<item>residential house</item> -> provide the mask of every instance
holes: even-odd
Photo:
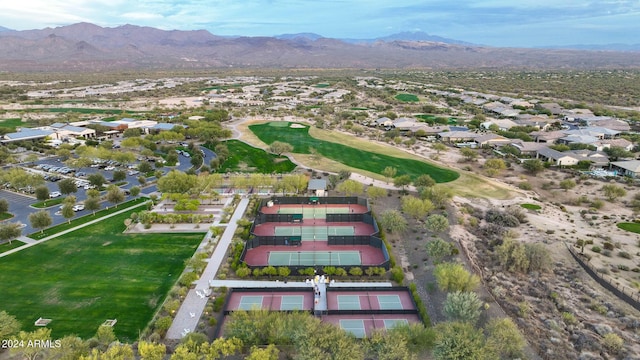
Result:
[[[512,139],[510,145],[518,149],[521,155],[530,156],[536,156],[537,152],[542,149],[548,148],[549,144],[541,142],[529,142],[523,141],[519,139]]]
[[[628,151],[632,151],[634,148],[634,144],[630,141],[626,139],[622,138],[616,139],[609,139],[599,140],[593,144],[597,149],[597,150],[601,151],[606,148],[615,147],[620,147]]]
[[[492,133],[487,133],[489,134],[484,134],[472,140],[477,144],[478,147],[491,146],[496,146],[509,144],[511,141],[511,139]]]
[[[567,152],[562,152],[549,148],[543,148],[537,151],[537,158],[543,160],[541,161],[549,162],[557,166],[572,166],[577,164],[581,160],[576,156]]]
[[[640,178],[640,160],[630,160],[626,161],[611,162],[610,166],[611,170],[617,171],[618,175],[624,176],[628,176],[634,178]]]
[[[492,119],[481,123],[481,127],[485,129],[489,129],[492,125],[496,125],[501,131],[506,131],[513,127],[518,126],[518,124],[511,120],[507,119]]]
[[[553,115],[561,115],[563,114],[565,110],[563,107],[556,103],[539,103],[541,104],[537,104],[537,107],[547,110]]]
[[[550,143],[554,143],[559,139],[566,136],[565,132],[563,131],[535,131],[530,133],[530,137],[531,135],[533,137],[535,142]]]
[[[447,142],[451,143],[456,142],[464,142],[471,141],[483,135],[475,132],[465,131],[450,131],[448,132],[442,132],[438,133],[438,138],[440,138],[443,142]]]
[[[390,118],[386,117],[382,117],[375,120],[375,125],[381,127],[390,128],[392,125],[393,127],[393,122]]]

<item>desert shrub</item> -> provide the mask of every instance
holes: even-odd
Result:
[[[626,265],[622,264],[618,264],[617,267],[619,270],[628,271],[629,271],[630,268]]]
[[[481,314],[482,302],[474,292],[465,292],[455,291],[457,292],[448,293],[443,308],[443,312],[449,321],[457,321],[468,322],[474,324],[477,322]]]
[[[214,300],[213,309],[214,312],[220,312],[222,309],[225,302],[225,297],[223,296],[219,296]]]
[[[602,343],[603,347],[612,353],[618,353],[622,348],[624,344],[624,343],[623,339],[618,336],[617,334],[613,333],[609,333],[605,335],[604,336],[601,343]]]
[[[335,274],[336,268],[337,267],[331,266],[326,266],[324,267],[323,268],[323,272],[327,275],[331,276]]]
[[[505,227],[516,227],[520,225],[520,222],[517,217],[507,212],[495,209],[491,209],[486,212],[485,216],[485,220],[490,223],[496,224]]]
[[[179,283],[184,286],[190,286],[194,281],[198,280],[199,276],[194,272],[187,272],[189,273],[185,273],[180,279]]]
[[[251,275],[252,271],[250,268],[246,267],[241,267],[236,270],[236,275],[241,278],[245,278]]]
[[[603,247],[606,250],[614,250],[614,245],[612,243],[608,242],[604,242]]]
[[[401,267],[395,266],[397,267],[392,268],[391,271],[391,276],[393,281],[401,285],[404,279],[404,273]]]
[[[347,271],[343,268],[342,267],[338,267],[335,272],[335,276],[345,276],[347,275]]]
[[[576,318],[573,313],[567,312],[563,312],[562,314],[562,318],[564,322],[568,325],[574,325],[578,323],[578,322]]]
[[[532,190],[532,186],[531,183],[527,182],[522,182],[518,184],[518,186],[520,189],[528,191],[528,190]]]
[[[362,268],[358,267],[353,267],[349,270],[349,274],[353,276],[362,276],[363,272]]]
[[[603,250],[598,246],[593,246],[591,249],[593,252],[599,253]]]

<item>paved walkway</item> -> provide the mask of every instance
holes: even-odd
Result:
[[[243,280],[219,280],[215,279],[208,282],[211,287],[245,288],[292,288],[309,287],[310,283],[299,281],[289,281],[285,282],[281,281],[275,281]],[[335,281],[329,285],[332,287],[391,287],[394,285],[389,282],[349,282]]]
[[[40,240],[36,240],[30,239],[31,241],[21,239],[25,236],[17,239],[21,241],[26,242],[26,244],[11,250],[4,252],[0,254],[0,258],[39,244],[58,237],[84,227],[91,225],[109,218],[120,214],[130,210],[134,208],[146,205],[146,202],[142,202],[142,203],[129,207],[123,209],[96,219],[66,230],[60,232],[44,238]]]
[[[207,303],[210,292],[210,288],[209,281],[214,278],[220,266],[225,259],[225,255],[237,228],[237,222],[243,215],[249,203],[249,198],[242,198],[238,205],[208,262],[207,266],[199,279],[195,283],[195,289],[189,290],[186,297],[173,320],[172,324],[167,333],[166,339],[180,339],[190,332],[194,331]],[[212,236],[208,232],[203,241],[204,244]]]

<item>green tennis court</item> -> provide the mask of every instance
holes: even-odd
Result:
[[[337,300],[338,310],[362,310],[360,299],[360,295],[337,295]]]
[[[340,319],[339,322],[340,327],[344,330],[352,333],[355,337],[362,338],[366,337],[365,325],[363,320],[355,319]]]
[[[397,295],[377,295],[378,302],[381,310],[388,310],[403,309],[403,307],[399,296]]]
[[[241,299],[239,304],[238,309],[243,310],[262,309],[263,300],[264,296],[257,296],[243,295]]]
[[[281,207],[277,210],[279,214],[303,214],[303,219],[326,219],[326,214],[343,214],[350,213],[350,207],[329,207],[307,206],[301,207]]]
[[[389,330],[399,326],[403,326],[408,325],[408,320],[406,319],[385,319],[383,320],[385,329]]]
[[[302,251],[298,252],[286,251],[270,251],[268,258],[268,265],[275,266],[314,266],[318,265],[325,266],[353,266],[362,265],[359,251]]]
[[[280,310],[302,310],[303,306],[304,296],[300,295],[282,295],[281,299]]]
[[[301,236],[301,241],[328,240],[328,236],[351,236],[355,235],[355,226],[275,226],[274,231],[274,236]]]

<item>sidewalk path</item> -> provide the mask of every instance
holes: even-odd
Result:
[[[249,198],[242,198],[238,205],[208,262],[207,266],[203,272],[199,280],[195,282],[195,289],[189,290],[168,331],[166,337],[168,339],[180,339],[188,333],[195,330],[206,305],[210,294],[209,283],[215,276],[220,266],[225,259],[225,255],[237,228],[237,222],[243,215],[249,203]],[[206,239],[211,235],[208,232]]]
[[[300,287],[310,287],[309,283],[301,281],[290,281],[286,282],[280,281],[269,281],[247,280],[210,280],[209,285],[213,287],[244,288],[272,288],[285,287],[289,288]],[[389,282],[348,282],[336,281],[330,284],[330,287],[391,287],[394,285]]]
[[[69,229],[60,232],[44,238],[40,240],[29,239],[33,242],[29,242],[26,240],[19,239],[20,241],[27,242],[26,244],[17,248],[4,252],[0,254],[0,258],[39,244],[66,234],[72,232],[76,230],[96,223],[109,218],[120,214],[130,210],[134,208],[142,206],[147,204],[147,201],[141,203],[115,212],[95,219],[85,223]]]

